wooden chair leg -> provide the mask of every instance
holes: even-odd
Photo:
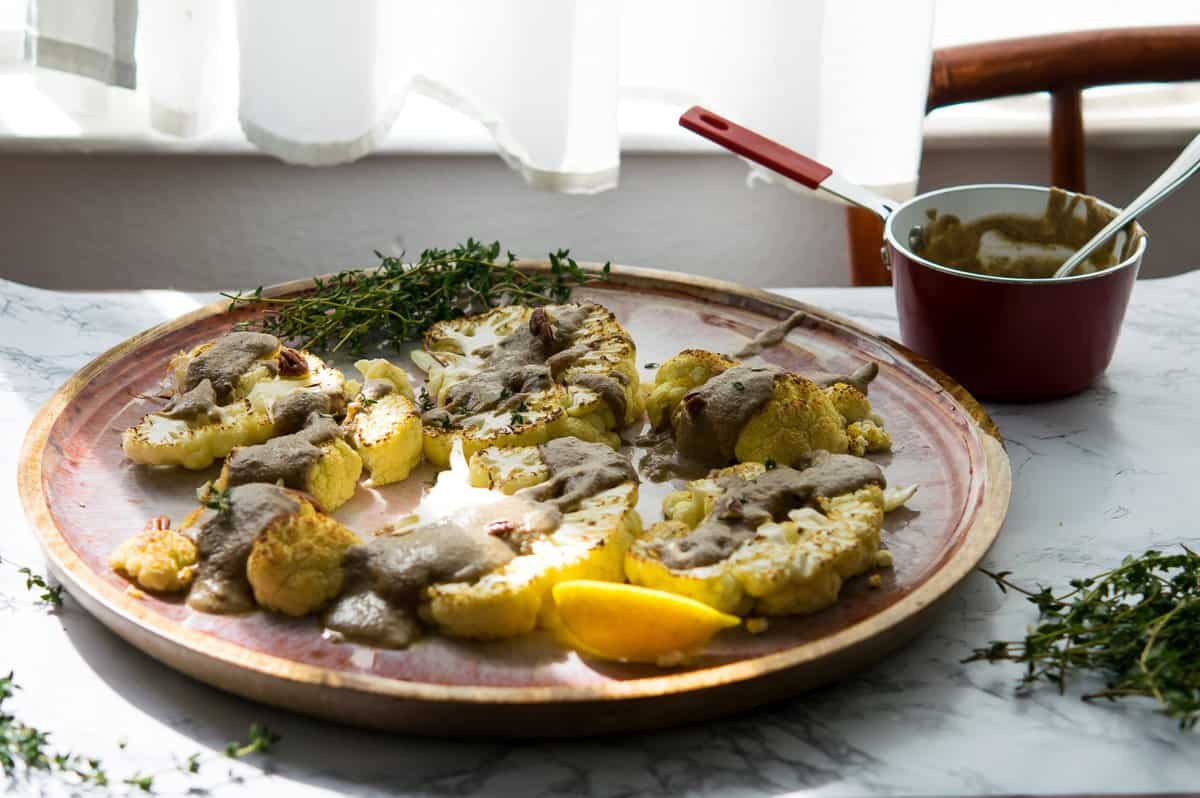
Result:
[[[883,241],[883,222],[878,216],[871,212],[855,206],[847,206],[846,215],[852,286],[880,286],[891,285],[891,274],[883,265],[880,254]]]
[[[1051,93],[1051,185],[1075,192],[1085,192],[1085,149],[1082,110],[1082,91],[1077,88],[1062,88]]]

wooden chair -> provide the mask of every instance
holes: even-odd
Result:
[[[1114,84],[1200,80],[1200,25],[1098,30],[996,41],[945,48],[934,51],[926,109],[927,113],[941,107],[1013,95],[1046,92],[1051,94],[1051,128],[1050,132],[1051,184],[1073,191],[1085,191],[1084,157],[1085,153],[1081,97],[1084,88]],[[879,261],[883,224],[873,213],[851,206],[846,211],[853,285],[890,285],[890,275]]]

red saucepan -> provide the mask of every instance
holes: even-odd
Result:
[[[680,118],[680,125],[813,190],[823,190],[878,213],[885,221],[882,256],[892,271],[902,338],[907,346],[930,359],[980,398],[1007,401],[1038,401],[1082,391],[1104,372],[1111,360],[1129,298],[1147,243],[1143,229],[1136,227],[1125,258],[1109,269],[1061,278],[1018,278],[987,275],[954,269],[920,257],[909,243],[910,231],[926,223],[928,211],[956,215],[965,222],[999,212],[1039,217],[1046,209],[1049,187],[996,184],[963,185],[919,195],[904,203],[892,202],[842,178],[827,167],[700,107],[693,107]]]

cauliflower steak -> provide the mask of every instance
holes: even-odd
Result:
[[[294,433],[277,437],[261,444],[236,448],[230,453],[214,486],[219,490],[253,483],[276,484],[309,494],[325,512],[331,512],[349,500],[355,493],[363,465],[361,456],[345,441],[343,429],[332,419],[315,412],[310,414],[303,427]]]
[[[634,343],[609,310],[591,302],[540,307],[507,306],[476,316],[437,323],[426,333],[424,349],[413,354],[416,364],[427,372],[428,391],[435,406],[424,413],[425,457],[437,466],[446,467],[453,442],[461,438],[467,458],[487,446],[525,446],[568,435],[619,446],[616,430],[635,421],[642,413]]]
[[[720,611],[735,614],[777,615],[814,612],[835,602],[844,581],[887,560],[879,548],[884,513],[906,501],[916,489],[886,490],[883,473],[874,463],[854,456],[816,452],[797,469],[784,466],[768,469],[759,463],[744,463],[716,472],[663,499],[664,521],[654,524],[631,547],[625,559],[625,572],[631,583],[677,593],[700,601]]]
[[[312,354],[283,347],[276,337],[260,333],[234,332],[173,357],[168,375],[174,395],[162,409],[146,415],[138,425],[125,431],[121,440],[124,453],[134,463],[149,465],[171,465],[200,470],[229,453],[234,447],[260,443],[274,436],[299,430],[310,412],[340,412],[344,403],[344,375]]]
[[[432,506],[443,500],[457,509],[431,520],[420,518],[351,549],[346,558],[347,588],[326,616],[326,626],[346,636],[391,647],[407,645],[419,632],[418,619],[450,635],[478,639],[498,639],[522,634],[536,627],[551,604],[549,593],[557,583],[570,579],[623,580],[623,555],[642,525],[636,510],[637,480],[629,461],[607,446],[568,437],[551,440],[538,446],[510,448],[490,447],[475,454],[469,468],[464,461],[442,475],[426,500]]]

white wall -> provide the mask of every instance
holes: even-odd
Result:
[[[768,187],[745,189],[742,164],[731,157],[639,155],[625,157],[619,190],[589,197],[570,197],[527,189],[496,157],[375,157],[330,170],[290,167],[259,156],[144,156],[42,154],[0,156],[0,276],[51,288],[175,287],[189,289],[248,287],[373,262],[372,249],[392,253],[451,244],[469,235],[495,240],[523,256],[543,255],[549,248],[570,247],[577,258],[674,269],[729,278],[753,285],[828,285],[848,282],[843,214],[838,206]],[[927,151],[923,168],[923,189],[967,181],[1043,182],[1049,172],[1044,150]],[[1200,239],[1192,234],[1200,187],[1197,180],[1144,219],[1152,238],[1143,275],[1172,274],[1200,264]],[[1174,156],[1169,150],[1107,150],[1089,154],[1090,189],[1118,204],[1128,200]]]

